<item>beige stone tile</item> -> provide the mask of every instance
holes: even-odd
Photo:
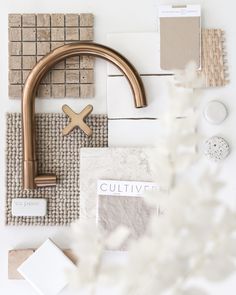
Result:
[[[94,95],[94,85],[92,84],[80,84],[80,97],[83,98],[93,97]]]
[[[37,28],[37,41],[50,41],[51,39],[51,37],[50,28]]]
[[[62,61],[56,64],[53,68],[54,69],[65,69],[65,60]]]
[[[36,18],[35,14],[23,14],[22,17],[22,26],[25,27],[35,27],[36,25]]]
[[[79,69],[80,67],[80,58],[82,57],[78,56],[74,56],[76,57],[71,57],[66,59],[66,69]]]
[[[44,98],[49,97],[51,96],[51,85],[39,85],[38,91],[37,94],[38,97],[46,97]]]
[[[36,29],[34,28],[23,28],[22,31],[22,40],[25,41],[35,41],[36,39]]]
[[[79,15],[77,14],[66,14],[65,17],[65,26],[68,27],[78,27],[79,25]]]
[[[52,14],[51,17],[51,26],[54,27],[64,27],[64,14]]]
[[[66,97],[70,97],[72,98],[79,97],[80,95],[80,89],[78,84],[66,84]]]
[[[66,70],[66,83],[79,83],[80,77],[80,71],[78,70]]]
[[[9,97],[14,98],[20,98],[22,94],[22,86],[20,85],[9,85],[9,89],[8,91]]]
[[[8,17],[8,21],[9,27],[21,27],[21,14],[9,14]]]
[[[81,14],[80,15],[80,26],[83,27],[92,27],[94,24],[94,18],[93,14],[87,13],[83,13]]]
[[[49,53],[50,51],[50,42],[37,42],[37,55],[43,55],[43,56]]]
[[[9,55],[21,55],[22,53],[21,46],[21,42],[9,42],[8,47],[9,45]]]
[[[51,50],[52,50],[59,47],[64,45],[64,42],[51,42]]]
[[[50,18],[51,18],[50,14],[46,14],[42,13],[43,14],[37,14],[37,27],[50,27]]]
[[[9,28],[9,41],[21,41],[21,29],[19,28]]]
[[[51,71],[49,72],[42,78],[41,83],[42,84],[50,84],[51,82]]]
[[[93,69],[95,60],[94,57],[90,56],[81,56],[80,61],[80,68],[83,69]]]
[[[65,29],[66,31],[65,33],[66,37],[66,41],[79,41],[79,28],[67,28]]]
[[[36,63],[36,57],[34,56],[23,56],[23,69],[29,70],[29,69],[31,70],[34,66]]]
[[[64,36],[65,32],[64,33],[64,28],[52,28],[51,31],[51,40],[54,41],[64,41],[64,37],[65,38]]]
[[[80,83],[93,83],[94,81],[94,71],[92,70],[80,70]]]
[[[93,39],[93,28],[80,28],[80,40],[83,41],[92,41]]]
[[[36,43],[34,42],[23,42],[23,55],[36,55]]]
[[[21,69],[22,65],[22,61],[21,56],[10,56],[9,59],[9,69]]]
[[[20,84],[22,83],[22,79],[21,70],[13,70],[9,71],[9,83],[12,84]]]
[[[52,97],[57,98],[64,98],[65,96],[65,84],[55,84],[53,85],[52,86]]]
[[[8,256],[8,279],[13,280],[13,279],[16,280],[23,279],[23,278],[19,272],[17,270],[20,265],[35,252],[31,249],[27,249],[25,250],[13,250],[9,251]]]
[[[30,70],[23,70],[22,73],[22,83],[24,84],[30,72]]]
[[[53,70],[52,73],[52,83],[56,83],[60,84],[65,83],[65,71],[63,70]]]

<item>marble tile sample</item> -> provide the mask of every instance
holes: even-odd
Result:
[[[158,136],[161,132],[159,120],[155,119],[140,119],[136,120],[132,119],[124,119],[120,120],[108,120],[108,147],[123,147],[127,146],[132,147],[148,147],[153,146],[157,143]]]
[[[114,196],[104,196],[100,195],[102,196],[98,196],[98,213],[97,220],[99,225],[109,233],[113,232],[116,228],[120,225],[126,226],[130,231],[129,237],[119,249],[108,249],[111,250],[127,250],[127,243],[129,239],[137,239],[144,233],[150,217],[155,211],[145,203],[142,197]]]
[[[130,85],[125,77],[107,77],[107,104],[108,118],[157,118],[161,116],[167,109],[168,105],[169,89],[169,84],[173,77],[167,76],[143,76],[142,78],[144,85],[148,104],[147,107],[138,109],[134,107],[133,94]]]
[[[68,279],[66,275],[66,271],[72,271],[76,269],[76,267],[66,255],[49,239],[44,242],[42,246],[35,251],[27,260],[23,262],[18,269],[20,273],[32,286],[39,294],[44,295],[55,295],[59,293],[68,283]]]
[[[30,71],[36,63],[44,56],[56,48],[68,43],[83,41],[93,41],[93,34],[94,18],[93,14],[87,13],[77,14],[79,13],[67,14],[56,13],[52,14],[41,13],[39,14],[9,14],[8,21],[9,19],[9,98],[20,98],[25,81]],[[37,95],[39,97],[54,97],[58,98],[69,97],[77,98],[78,97],[94,97],[94,82],[93,78],[94,60],[93,56],[77,56],[66,59],[54,66],[52,70],[41,81]]]
[[[134,181],[153,181],[151,174],[151,170],[149,166],[149,154],[150,148],[129,148],[82,148],[80,155],[80,218],[88,218],[96,222],[97,210],[97,180],[102,179]]]
[[[172,72],[166,71],[161,70],[160,65],[160,40],[159,33],[155,32],[145,32],[143,33],[109,33],[107,36],[107,45],[117,50],[123,55],[135,66],[137,70],[141,75],[148,74],[155,74],[153,75],[162,74],[167,74]],[[123,75],[116,67],[111,64],[108,64],[108,69],[107,71],[108,75]]]

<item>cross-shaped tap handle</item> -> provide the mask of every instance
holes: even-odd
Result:
[[[91,136],[93,132],[91,128],[85,123],[85,120],[88,116],[93,110],[93,106],[92,105],[88,105],[79,113],[74,112],[68,105],[63,105],[62,108],[63,112],[71,119],[70,123],[62,130],[63,135],[68,135],[74,128],[79,127],[87,136]]]

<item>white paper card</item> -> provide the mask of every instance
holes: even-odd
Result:
[[[68,284],[68,280],[66,272],[75,270],[76,266],[72,262],[49,238],[43,245],[34,252],[18,269],[20,273],[35,289],[39,294],[44,295],[56,295]]]
[[[147,101],[147,107],[143,108],[135,108],[133,96],[132,91],[128,82],[125,77],[107,77],[107,106],[108,118],[158,118],[162,115],[167,111],[168,104],[169,90],[169,83],[172,81],[173,77],[167,76],[150,76],[148,77],[142,77],[145,89]]]
[[[23,216],[27,217],[33,216],[31,217],[38,216],[45,216],[47,212],[47,201],[46,199],[26,198],[17,198],[12,200],[12,215],[15,216]]]
[[[98,180],[97,183],[97,195],[110,196],[120,196],[137,197],[141,197],[143,196],[145,192],[156,190],[158,189],[158,185],[152,182],[146,182],[128,181],[108,180]]]
[[[157,141],[158,136],[161,134],[161,128],[159,120],[152,120],[144,119],[140,120],[126,119],[120,120],[108,120],[108,147],[146,147],[155,146]]]
[[[175,5],[177,6],[171,5],[161,5],[159,8],[159,17],[200,17],[201,15],[201,6],[199,5]]]

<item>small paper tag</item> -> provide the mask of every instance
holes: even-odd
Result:
[[[125,181],[103,180],[98,180],[97,183],[97,193],[98,195],[109,196],[124,196],[135,197],[139,197],[143,196],[144,193],[148,191],[158,190],[160,188],[159,187],[156,183],[152,182],[146,182],[126,181]]]
[[[159,17],[200,17],[201,15],[201,6],[199,5],[182,5],[177,6],[171,5],[161,5],[159,8]]]
[[[12,200],[12,215],[15,216],[27,216],[31,217],[36,216],[45,216],[47,212],[47,203],[46,199],[23,198],[17,198]]]

